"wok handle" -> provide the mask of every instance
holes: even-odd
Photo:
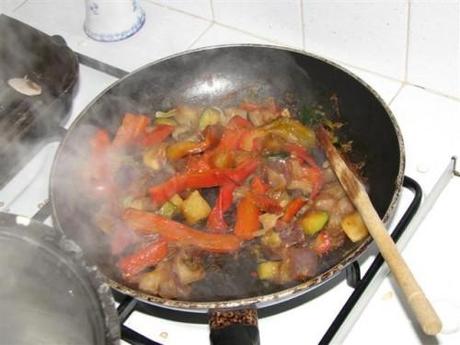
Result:
[[[260,345],[257,310],[254,308],[247,308],[249,309],[227,310],[214,310],[210,312],[209,320],[210,330],[210,340],[212,345],[232,345],[236,344],[241,345]]]

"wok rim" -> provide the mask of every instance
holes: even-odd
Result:
[[[399,166],[398,173],[395,179],[395,190],[382,220],[387,225],[393,217],[401,195],[405,166],[405,154],[403,137],[400,128],[392,111],[380,95],[365,81],[344,67],[329,59],[313,53],[293,48],[275,45],[255,44],[225,44],[203,47],[170,55],[139,67],[113,83],[103,90],[82,110],[69,127],[67,133],[58,148],[54,158],[50,176],[49,191],[52,210],[53,225],[65,234],[64,228],[59,220],[54,192],[56,179],[57,163],[60,159],[63,149],[77,126],[84,119],[92,107],[113,88],[122,83],[133,75],[168,60],[209,50],[236,48],[259,48],[290,52],[315,59],[338,69],[354,79],[360,84],[365,87],[384,109],[393,127],[398,142],[399,152]],[[245,307],[251,307],[262,308],[281,303],[312,291],[338,275],[349,265],[360,257],[373,241],[370,235],[359,246],[349,253],[338,263],[319,275],[289,288],[272,293],[245,298],[219,301],[187,301],[168,299],[149,294],[129,287],[114,280],[101,271],[110,286],[121,293],[153,305],[174,310],[196,313],[205,313],[214,309],[233,309]]]

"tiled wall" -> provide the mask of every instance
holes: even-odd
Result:
[[[283,0],[247,1],[207,0],[193,1],[163,0],[158,3],[178,9],[206,18],[213,18],[216,22],[277,43],[305,49],[356,67],[419,86],[460,99],[460,49],[459,30],[460,7],[458,0],[326,0]]]
[[[58,28],[69,34],[65,37],[73,48],[96,56],[130,70],[146,62],[187,49],[220,43],[269,43],[289,46],[323,55],[349,67],[354,67],[398,81],[422,87],[440,94],[460,99],[460,41],[459,36],[460,0],[255,0],[139,0],[147,13],[147,23],[141,32],[127,43],[135,54],[130,61],[117,61],[117,44],[103,46],[87,39],[81,29],[81,23],[84,17],[83,0],[0,0],[0,11],[14,11],[14,16],[26,18],[44,31],[54,31]],[[149,42],[151,46],[146,48],[145,42]],[[74,14],[69,17],[69,10]]]

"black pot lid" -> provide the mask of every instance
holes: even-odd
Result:
[[[95,266],[88,266],[82,258],[82,253],[79,247],[52,228],[24,217],[0,213],[0,332],[3,344],[119,344],[119,323],[110,289]]]

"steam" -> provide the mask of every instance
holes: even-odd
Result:
[[[220,50],[206,50],[191,54],[180,55],[152,65],[129,76],[113,86],[109,91],[94,101],[83,116],[74,122],[69,136],[61,148],[52,178],[59,221],[63,231],[80,245],[91,262],[97,263],[103,272],[111,278],[118,276],[112,263],[106,235],[93,224],[92,217],[99,206],[88,202],[90,192],[83,187],[81,175],[88,163],[89,141],[98,128],[105,128],[113,135],[118,127],[125,112],[153,115],[157,111],[166,111],[179,105],[197,105],[201,107],[214,106],[225,108],[238,105],[242,100],[263,101],[272,96],[278,101],[300,105],[310,104],[315,101],[316,95],[310,76],[299,66],[292,55],[283,51],[233,47]],[[228,281],[231,286],[230,291],[241,291],[240,283]],[[202,288],[211,290],[214,286],[203,284]]]
[[[69,111],[69,104],[64,100],[71,96],[69,86],[73,85],[73,78],[76,76],[71,58],[67,51],[52,43],[51,38],[39,33],[26,25],[4,15],[0,15],[0,91],[0,155],[0,188],[19,172],[19,168],[25,165],[51,137],[55,134],[57,126],[62,117]],[[65,94],[60,100],[56,102],[56,98]]]

